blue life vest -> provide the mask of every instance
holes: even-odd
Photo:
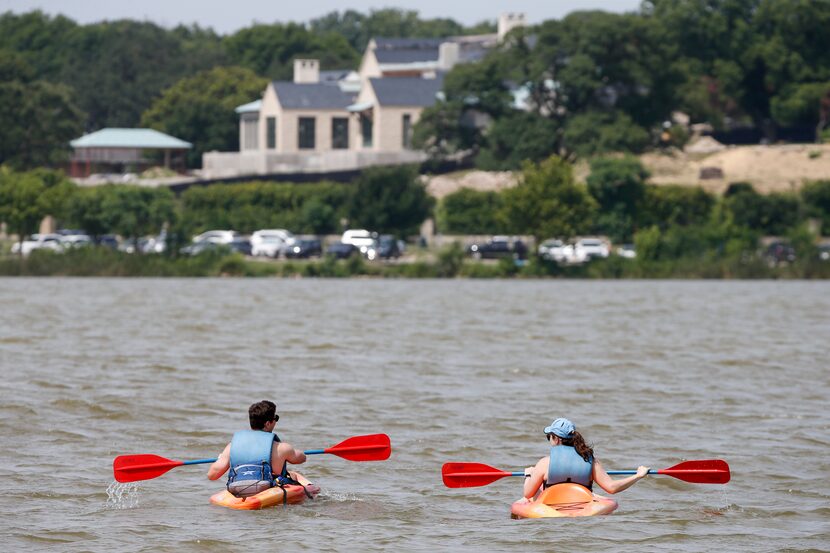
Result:
[[[256,430],[244,430],[235,433],[231,442],[230,453],[230,466],[227,487],[228,491],[238,497],[248,497],[270,488],[276,484],[271,465],[272,446],[275,441],[279,441],[278,437],[273,433]]]
[[[586,462],[576,451],[574,447],[568,446],[560,445],[551,447],[548,473],[546,478],[545,487],[546,488],[559,483],[570,482],[581,484],[587,488],[592,490],[592,476],[593,458]]]

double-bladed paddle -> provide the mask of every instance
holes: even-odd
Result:
[[[171,460],[152,454],[119,455],[113,462],[113,470],[116,481],[123,483],[152,479],[162,475],[177,466],[213,463],[216,459],[204,459],[187,461]],[[385,434],[368,435],[351,437],[334,446],[324,449],[315,449],[303,451],[306,455],[325,454],[333,454],[345,459],[353,461],[380,461],[388,459],[391,454],[391,445],[389,437]]]
[[[502,478],[510,476],[524,476],[524,471],[508,472],[479,463],[445,463],[442,468],[442,476],[445,487],[456,488],[484,486]],[[650,469],[649,474],[667,475],[690,483],[724,484],[730,481],[730,472],[728,464],[722,460],[689,460],[663,470]],[[624,470],[622,471],[606,471],[610,475],[636,474],[636,470]]]

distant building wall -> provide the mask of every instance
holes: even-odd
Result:
[[[404,115],[410,115],[410,125],[413,126],[419,119],[423,108],[419,107],[384,107],[376,108],[376,123],[378,139],[377,151],[399,151],[404,149],[403,137],[404,123],[403,124]]]
[[[303,152],[291,153],[241,152],[208,152],[203,155],[202,179],[215,179],[230,178],[247,175],[260,175],[290,173],[322,173],[354,170],[372,166],[422,163],[427,157],[425,153],[418,151],[381,152],[340,150],[336,151]]]

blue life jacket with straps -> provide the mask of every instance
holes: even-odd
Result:
[[[593,458],[586,462],[576,451],[574,447],[568,446],[560,445],[551,447],[548,473],[544,485],[545,488],[561,483],[568,482],[576,483],[584,486],[589,489],[592,489],[592,478]]]
[[[228,475],[227,490],[237,497],[249,497],[279,484],[279,479],[288,476],[285,464],[280,469],[279,477],[275,477],[271,463],[272,447],[274,443],[280,441],[277,435],[272,433],[258,430],[244,430],[235,433],[231,441],[230,454],[230,467]]]

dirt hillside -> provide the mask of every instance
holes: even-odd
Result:
[[[739,146],[728,147],[707,143],[709,153],[695,152],[695,148],[690,148],[691,152],[655,153],[644,154],[640,159],[651,174],[650,182],[654,184],[674,184],[688,186],[701,186],[708,191],[722,193],[731,182],[750,182],[761,193],[796,190],[807,180],[830,179],[830,144],[810,144]],[[465,187],[480,190],[499,190],[516,185],[517,179],[516,174],[509,172],[489,172],[473,170],[429,177],[425,179],[428,191],[438,199]],[[575,176],[583,181],[588,174],[588,165],[583,162],[576,165]]]

